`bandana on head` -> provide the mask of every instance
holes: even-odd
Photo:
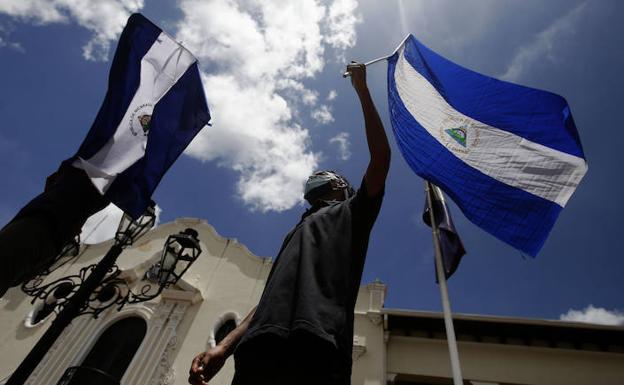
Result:
[[[314,204],[314,202],[322,196],[332,191],[343,190],[345,191],[345,198],[347,198],[353,194],[353,190],[346,178],[332,171],[321,171],[310,176],[307,181],[305,186],[304,197],[309,203]]]

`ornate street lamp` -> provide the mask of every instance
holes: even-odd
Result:
[[[72,261],[79,255],[80,243],[79,235],[65,245],[56,259],[49,267],[22,285],[21,290],[33,298],[32,303],[39,299],[47,303],[54,299],[54,311],[58,313],[80,288],[87,278],[91,278],[92,274],[98,266],[105,264],[110,266],[104,273],[110,277],[119,275],[118,269],[114,264],[122,249],[130,245],[146,233],[154,226],[156,218],[155,211],[155,204],[152,202],[143,215],[136,220],[124,213],[115,234],[115,243],[100,263],[83,267],[77,274],[66,276],[43,285],[46,277],[54,271]],[[59,298],[54,294],[58,287],[71,288],[70,292]],[[82,309],[78,315],[83,314],[85,309]],[[87,303],[83,308],[91,307]]]
[[[80,242],[80,236],[78,235],[66,244],[65,244],[58,256],[50,266],[39,272],[29,280],[23,283],[21,287],[22,291],[33,298],[31,302],[33,305],[38,298],[49,303],[48,296],[56,290],[52,288],[56,288],[60,282],[58,280],[45,285],[43,285],[45,278],[54,271],[74,260],[79,256]],[[69,294],[68,292],[65,297]]]
[[[104,310],[114,305],[121,309],[125,304],[143,302],[157,297],[163,289],[175,283],[198,257],[201,252],[196,230],[187,229],[179,234],[170,236],[165,244],[158,272],[158,288],[154,294],[150,283],[146,283],[136,294],[131,291],[125,281],[119,277],[121,272],[115,263],[124,248],[130,245],[150,230],[155,224],[155,205],[153,201],[145,214],[136,220],[124,214],[115,236],[115,242],[98,264],[84,267],[75,275],[64,277],[42,286],[45,277],[53,271],[48,268],[43,276],[38,276],[22,287],[27,294],[45,300],[51,296],[57,300],[56,310],[58,314],[46,332],[9,379],[6,385],[20,385],[24,383],[63,331],[75,317],[84,314],[92,314],[95,318]],[[78,248],[69,246],[64,248],[61,257],[76,256]]]
[[[182,232],[178,234],[169,236],[165,244],[158,268],[157,280],[160,285],[166,287],[176,283],[180,278],[196,260],[201,252],[197,232],[191,228],[187,228]]]
[[[159,296],[163,290],[176,283],[201,254],[201,248],[199,243],[198,234],[194,229],[188,228],[178,234],[170,235],[166,241],[159,262],[155,264],[148,270],[143,278],[144,284],[134,292],[130,288],[128,284],[121,276],[122,271],[115,265],[91,296],[86,308],[80,314],[92,314],[96,318],[105,310],[113,306],[120,310],[126,305],[148,301]],[[159,285],[154,289],[153,284]]]
[[[124,213],[118,227],[115,236],[115,243],[123,247],[130,245],[149,231],[154,226],[156,218],[155,209],[155,205],[152,201],[152,205],[150,205],[142,216],[136,220]]]

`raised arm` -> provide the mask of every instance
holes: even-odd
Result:
[[[222,340],[217,346],[197,355],[193,360],[191,368],[189,372],[189,383],[193,385],[208,385],[208,381],[212,379],[219,371],[223,366],[228,357],[232,355],[238,343],[246,332],[255,312],[256,308],[254,307],[241,323]]]
[[[375,196],[380,193],[384,186],[387,174],[390,166],[391,152],[387,137],[382,123],[368,89],[366,81],[366,68],[364,64],[353,62],[347,66],[347,70],[350,74],[352,84],[359,98],[364,116],[366,136],[370,154],[370,160],[364,178],[367,191],[369,196]]]

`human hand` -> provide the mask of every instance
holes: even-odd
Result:
[[[197,355],[193,360],[191,368],[189,372],[189,377],[188,382],[193,385],[208,385],[208,381],[214,377],[224,365],[227,358],[224,350],[218,346]]]
[[[352,85],[356,91],[359,93],[367,90],[366,75],[366,67],[364,64],[353,61],[347,65],[346,73],[350,75]]]

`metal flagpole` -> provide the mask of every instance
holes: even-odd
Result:
[[[444,267],[442,261],[442,256],[439,238],[439,231],[433,208],[433,189],[438,187],[425,180],[425,189],[427,196],[427,200],[429,211],[434,247],[436,268],[443,308],[444,318],[450,357],[454,385],[463,385],[456,339],[453,324],[447,286]]]
[[[365,67],[370,65],[381,61],[387,59],[396,53],[401,47],[405,42],[410,35],[409,33],[401,42],[392,52],[390,55],[383,56],[364,63]],[[342,74],[343,78],[350,76],[350,72],[347,71]]]
[[[450,304],[446,282],[445,272],[442,261],[441,249],[439,239],[439,231],[435,217],[432,204],[433,198],[433,189],[438,187],[425,180],[425,190],[427,194],[427,201],[430,208],[429,212],[431,224],[435,255],[436,270],[440,289],[448,344],[454,385],[463,385],[463,383],[455,334],[452,320]],[[374,59],[363,64],[367,66],[389,58],[397,52],[403,45],[410,35],[409,33],[391,54]],[[347,70],[342,76],[345,78],[351,75]]]

